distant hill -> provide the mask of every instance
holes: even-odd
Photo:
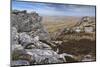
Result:
[[[72,27],[80,23],[80,22],[82,18],[83,17],[71,16],[43,16],[42,24],[43,22],[44,26],[45,27],[46,27],[49,32],[54,32],[58,30],[58,29],[62,29],[66,27]],[[92,20],[96,20],[94,19],[96,18],[92,17],[91,16]]]

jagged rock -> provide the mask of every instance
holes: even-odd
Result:
[[[33,38],[26,33],[24,32],[19,34],[19,40],[21,45],[22,44],[22,46],[24,46],[25,48],[30,47],[31,48],[30,46],[32,46],[33,48],[38,48],[38,49],[51,49],[51,47],[48,44],[46,44],[40,41],[39,41],[39,36],[37,36]],[[34,45],[32,46],[32,45]],[[34,47],[33,46],[34,46]]]
[[[13,45],[11,46],[12,50],[11,48],[12,51],[17,50],[21,50],[25,48],[19,44],[15,44],[17,45]]]
[[[46,29],[44,32],[44,30],[40,28],[41,29],[37,29],[34,33],[33,32],[34,36],[39,36],[40,40],[43,40],[50,41],[50,37],[48,33],[47,31],[46,33]]]
[[[13,11],[11,15],[11,26],[16,27],[17,31],[20,32],[28,32],[28,33],[33,31],[35,33],[32,33],[34,37],[35,36],[39,36],[41,40],[50,40],[50,38],[48,32],[46,31],[41,23],[42,19],[43,18],[39,16],[38,13],[28,13],[25,11],[14,11],[16,12]],[[16,13],[17,13],[17,14],[16,15]]]
[[[19,33],[19,41],[21,45],[25,47],[26,45],[30,43],[34,43],[33,38],[26,33],[24,31],[23,33]]]

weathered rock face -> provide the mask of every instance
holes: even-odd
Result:
[[[46,40],[50,40],[49,34],[47,32],[44,28],[40,21],[42,20],[42,17],[40,16],[36,13],[27,13],[27,11],[14,11],[16,12],[13,11],[11,15],[11,26],[16,28],[18,32],[18,33],[25,32],[29,32],[27,33],[31,32],[35,32],[31,34],[33,34],[33,38],[34,36],[38,36],[41,38],[39,39]]]
[[[11,15],[11,42],[12,54],[11,52],[12,56],[12,66],[21,65],[27,65],[42,64],[58,63],[60,63],[65,62],[65,58],[58,54],[53,50],[52,50],[55,45],[56,44],[53,44],[50,40],[49,34],[48,33],[41,23],[42,18],[36,13],[32,12],[34,13],[27,13],[27,11],[19,11],[15,10],[17,11],[13,11]]]
[[[31,50],[26,50],[27,52],[31,52],[29,54],[33,56],[34,60],[32,61],[36,61],[31,64],[46,64],[55,63],[59,63],[64,62],[63,58],[61,56],[60,58],[60,54],[59,56],[55,51],[51,50],[39,49],[35,49]]]

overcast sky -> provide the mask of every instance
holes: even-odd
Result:
[[[67,5],[63,4],[58,4],[48,3],[44,3],[30,2],[26,2],[12,1],[12,9],[22,10],[26,10],[30,12],[31,11],[35,11],[41,15],[45,15],[56,16],[95,16],[95,6],[91,6],[81,5],[73,5],[65,4]]]

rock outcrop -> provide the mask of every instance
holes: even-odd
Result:
[[[79,30],[79,32],[84,32],[88,33],[95,32],[95,18],[86,16],[84,17],[82,17],[81,21],[75,25],[74,29],[77,33],[77,30]]]
[[[34,36],[32,37],[39,36],[40,39],[43,40],[50,40],[49,34],[48,33],[43,26],[40,21],[42,21],[42,17],[37,14],[39,13],[33,13],[35,12],[31,13],[27,13],[27,11],[19,11],[15,10],[17,11],[12,11],[11,18],[11,26],[16,28],[18,33],[27,32],[29,33],[27,34],[31,33],[29,34]]]
[[[27,11],[20,11],[14,10],[16,11],[12,11],[11,16],[11,38],[12,54],[11,52],[12,56],[12,66],[25,65],[43,64],[58,63],[60,63],[65,62],[65,58],[63,57],[55,51],[53,49],[56,45],[51,42],[51,39],[48,33],[41,23],[42,19],[43,18],[39,16],[38,13],[33,12],[31,13],[27,13]]]
[[[77,24],[72,27],[68,27],[64,28],[57,32],[56,37],[59,37],[61,35],[73,33],[92,33],[96,31],[95,24],[96,26],[95,19],[94,17],[85,16],[83,17],[82,17],[80,21],[76,23]],[[60,32],[60,33],[59,34],[59,32]]]

